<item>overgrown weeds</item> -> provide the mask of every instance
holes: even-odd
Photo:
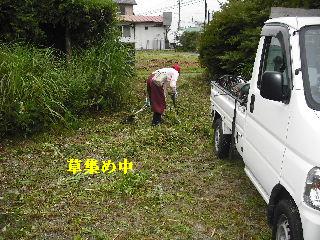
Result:
[[[0,45],[0,136],[9,133],[15,133],[26,134],[37,131],[54,123],[66,123],[80,114],[87,113],[93,110],[118,110],[126,103],[130,81],[133,74],[133,66],[128,63],[132,57],[127,48],[114,37],[110,37],[99,44],[87,50],[79,51],[75,54],[72,60],[68,63],[63,59],[56,57],[57,53],[51,48],[42,49],[22,44]]]
[[[48,123],[63,119],[64,115],[67,110],[64,106],[65,99],[67,99],[67,95],[68,87],[63,75],[64,75],[62,63],[54,57],[53,49],[39,49],[29,46],[28,47],[18,44],[7,46],[2,43],[0,55],[0,76],[1,78],[0,91],[1,100],[0,105],[0,131],[2,134],[6,132],[18,131],[27,132],[36,130]]]

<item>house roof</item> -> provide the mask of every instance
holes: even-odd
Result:
[[[121,4],[136,5],[137,5],[137,4],[135,0],[114,0],[116,3]]]
[[[163,23],[163,16],[147,16],[129,15],[122,15],[120,19],[126,22],[142,23],[146,22],[157,23]]]

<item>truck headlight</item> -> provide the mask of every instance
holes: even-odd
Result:
[[[320,211],[320,168],[316,167],[315,166],[308,174],[308,178],[307,176],[305,191],[304,196],[304,200],[306,204],[315,209]]]

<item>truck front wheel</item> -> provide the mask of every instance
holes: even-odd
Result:
[[[286,200],[281,200],[277,205],[275,211],[273,227],[273,240],[303,240],[303,234],[301,222],[299,212],[296,206],[293,201],[294,200],[290,200],[284,199]]]
[[[218,158],[225,158],[229,155],[231,140],[231,135],[229,134],[223,134],[222,123],[222,119],[220,118],[216,120],[214,126],[214,145],[215,145],[214,149],[216,154]]]

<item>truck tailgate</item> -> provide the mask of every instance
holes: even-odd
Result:
[[[241,104],[240,100],[235,96],[225,89],[221,87],[218,83],[212,82],[211,85],[211,109],[213,114],[219,114],[223,120],[225,133],[227,134],[231,134],[233,118],[234,116],[235,101],[237,100],[236,109],[236,116],[235,135],[235,139],[236,147],[241,155],[243,145],[242,141],[244,130],[243,132],[245,122],[246,110],[246,106]]]

